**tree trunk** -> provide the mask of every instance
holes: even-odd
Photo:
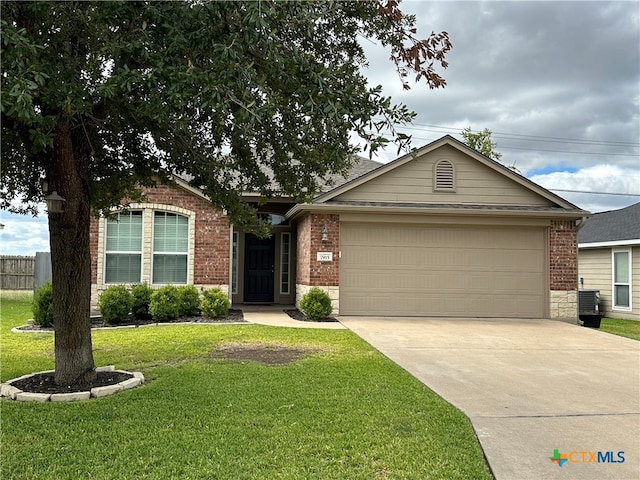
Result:
[[[96,376],[92,349],[90,315],[91,278],[90,265],[90,206],[88,170],[90,155],[86,137],[81,137],[82,127],[73,129],[64,122],[57,125],[52,155],[46,167],[49,194],[54,191],[66,199],[63,213],[49,213],[49,224],[52,270],[54,327],[55,331],[55,382],[59,385],[67,385],[88,383],[94,380]]]

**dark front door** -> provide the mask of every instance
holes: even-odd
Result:
[[[251,234],[246,234],[245,239],[244,296],[244,302],[272,302],[274,298],[274,285],[275,237],[261,239]]]

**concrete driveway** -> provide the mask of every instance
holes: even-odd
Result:
[[[571,324],[549,320],[340,317],[342,323],[470,417],[496,480],[585,479],[639,480],[640,473],[640,342]],[[563,460],[561,466],[549,458],[554,456]]]

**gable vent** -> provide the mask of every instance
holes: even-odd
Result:
[[[453,164],[447,160],[440,160],[435,166],[435,172],[434,179],[435,177],[434,191],[455,191],[455,173]]]

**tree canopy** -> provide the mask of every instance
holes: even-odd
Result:
[[[404,88],[409,88],[409,74],[432,89],[446,85],[434,67],[446,67],[445,55],[451,48],[447,32],[433,33],[425,39],[416,38],[415,18],[403,14],[396,0],[219,2],[200,0],[163,2],[139,1],[0,2],[2,93],[0,101],[2,161],[0,208],[35,213],[36,203],[53,190],[66,199],[64,212],[49,215],[54,297],[56,383],[88,381],[93,373],[89,319],[90,279],[89,221],[91,213],[105,212],[127,199],[139,199],[137,187],[167,181],[169,172],[188,177],[217,206],[226,210],[234,223],[257,227],[256,215],[240,198],[243,191],[259,192],[265,200],[274,195],[285,195],[301,201],[317,191],[316,179],[347,171],[358,148],[348,141],[353,131],[372,152],[389,142],[381,132],[391,129],[393,140],[405,146],[409,138],[393,130],[394,126],[411,121],[414,115],[405,105],[394,105],[378,86],[369,86],[361,70],[367,62],[359,39],[372,38],[388,47]]]
[[[499,161],[502,156],[501,152],[496,152],[495,147],[498,145],[491,140],[492,131],[486,127],[483,131],[477,132],[472,131],[470,127],[467,127],[460,133],[464,139],[464,143],[486,156],[494,160]]]
[[[382,95],[380,87],[370,87],[360,69],[367,63],[358,39],[364,37],[375,38],[389,47],[405,88],[411,70],[432,89],[446,83],[432,68],[436,61],[446,68],[444,56],[451,46],[446,33],[432,34],[427,40],[416,40],[413,17],[403,15],[396,2],[213,2],[2,2],[2,86],[3,208],[14,198],[22,199],[27,210],[43,196],[40,188],[61,123],[74,132],[74,149],[84,149],[89,159],[90,201],[94,210],[105,211],[125,197],[135,196],[135,184],[147,184],[164,171],[189,175],[217,204],[236,215],[244,211],[238,193],[250,189],[269,197],[275,193],[297,197],[315,192],[317,177],[346,171],[356,147],[349,144],[349,132],[355,132],[374,151],[388,141],[380,131],[412,120],[413,113]],[[406,136],[396,134],[395,141],[406,142]],[[273,171],[273,182],[264,171]]]

